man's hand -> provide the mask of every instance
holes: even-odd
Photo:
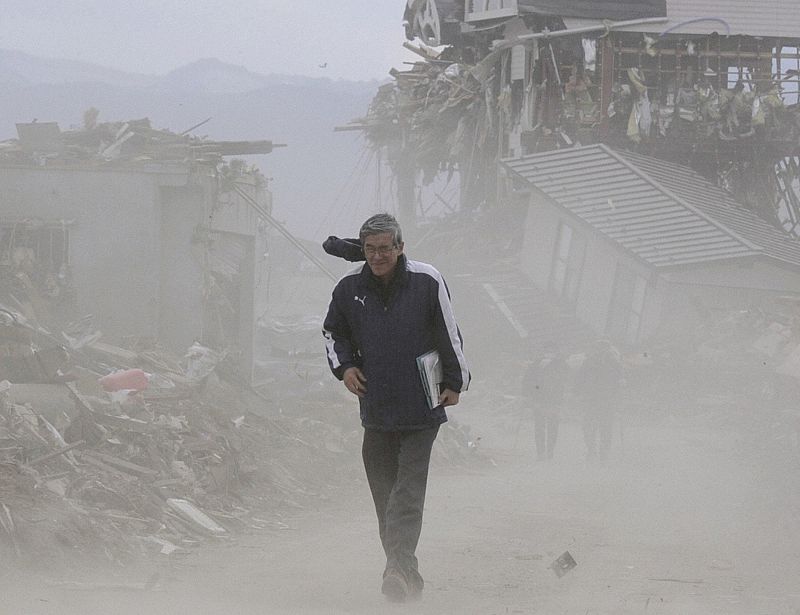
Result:
[[[343,382],[348,390],[359,397],[363,397],[366,393],[366,378],[361,370],[357,367],[349,367],[343,374]]]
[[[460,394],[449,389],[445,389],[440,393],[439,400],[439,404],[444,407],[457,405],[459,401]]]

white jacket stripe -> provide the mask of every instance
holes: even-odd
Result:
[[[438,287],[438,297],[444,320],[452,348],[458,360],[461,372],[462,382],[462,391],[466,391],[468,387],[470,379],[469,371],[463,351],[463,347],[454,313],[444,280],[440,272],[434,267],[425,263],[409,260],[407,268],[409,272],[418,273],[423,273],[429,275],[436,280]]]

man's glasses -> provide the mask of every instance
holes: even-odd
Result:
[[[388,256],[391,252],[395,250],[397,246],[385,246],[367,246],[362,249],[365,255],[369,257],[380,256]]]

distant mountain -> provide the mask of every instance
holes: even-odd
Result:
[[[23,85],[56,84],[83,82],[92,82],[125,87],[147,86],[157,81],[157,77],[121,71],[86,62],[49,58],[43,58],[12,50],[0,49],[0,85]]]
[[[153,86],[163,89],[198,91],[213,94],[249,92],[269,87],[280,86],[315,87],[334,90],[351,89],[354,83],[362,84],[368,83],[370,88],[377,88],[378,82],[360,82],[336,81],[326,78],[315,78],[297,75],[275,74],[264,75],[250,71],[244,67],[223,62],[215,58],[204,58],[169,72],[157,81]]]
[[[214,58],[206,58],[184,66],[170,72],[159,80],[159,85],[163,87],[198,91],[209,93],[241,93],[260,89],[268,83],[268,79],[262,75],[250,71],[244,67],[228,64]]]
[[[276,85],[308,86],[318,85],[338,90],[349,88],[352,82],[277,73],[266,75],[253,72],[242,66],[226,63],[214,58],[204,58],[178,68],[164,75],[149,75],[122,71],[87,62],[40,57],[14,50],[0,49],[0,84],[14,86],[34,86],[46,84],[60,84],[91,83],[115,86],[197,91],[216,94],[221,93],[241,93]],[[374,82],[354,82],[359,83],[378,83]]]
[[[180,132],[208,118],[212,119],[192,134],[223,140],[268,140],[289,145],[268,155],[251,159],[271,180],[277,218],[283,219],[298,236],[310,239],[339,233],[356,232],[352,218],[374,210],[374,188],[366,187],[372,167],[365,166],[364,145],[358,133],[334,133],[334,127],[364,115],[379,85],[377,81],[354,82],[290,75],[263,75],[213,59],[203,59],[161,76],[129,74],[90,64],[40,58],[16,52],[0,51],[0,140],[16,137],[15,122],[57,121],[63,130],[81,126],[84,111],[93,106],[100,111],[99,122],[149,118],[153,127]],[[341,194],[349,211],[331,211],[340,206],[332,201]],[[362,175],[366,186],[353,185]]]

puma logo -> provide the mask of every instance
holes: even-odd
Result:
[[[354,297],[354,300],[357,301],[361,302],[362,306],[366,307],[365,306],[365,303],[366,295],[362,298],[361,298],[357,296]]]

